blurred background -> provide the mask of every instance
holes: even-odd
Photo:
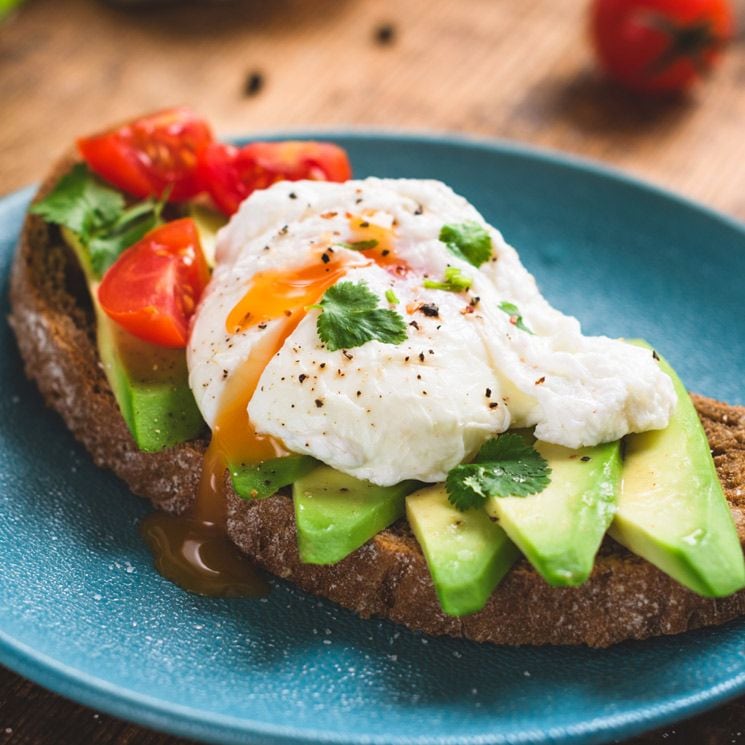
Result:
[[[744,0],[673,0],[672,4],[716,18],[725,3],[737,18],[730,41],[718,60],[709,65],[707,46],[690,33],[679,40],[682,53],[705,72],[701,79],[683,82],[684,93],[637,93],[609,80],[598,61],[589,30],[592,3],[587,0],[229,0],[157,2],[153,0],[0,0],[0,103],[0,192],[7,192],[39,179],[51,163],[78,136],[122,119],[177,103],[186,103],[211,121],[220,135],[306,128],[370,127],[446,131],[513,139],[601,159],[745,218],[745,45],[743,38]],[[629,5],[671,5],[667,0],[621,0]],[[632,44],[626,52],[630,65],[646,53]]]

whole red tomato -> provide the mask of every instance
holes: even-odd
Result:
[[[710,70],[724,44],[732,36],[733,14],[728,0],[594,0],[591,17],[591,28],[594,44],[601,64],[609,76],[629,89],[644,92],[672,92],[685,90]]]

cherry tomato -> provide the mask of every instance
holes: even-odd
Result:
[[[278,181],[309,179],[341,182],[351,178],[351,169],[346,152],[338,146],[329,143],[288,141],[284,142],[255,142],[241,148],[215,143],[209,146],[203,153],[200,164],[201,179],[218,207],[227,214],[235,213],[242,201],[256,189],[265,188]]]
[[[728,0],[594,0],[591,19],[591,29],[596,52],[603,67],[609,76],[628,88],[639,92],[672,92],[685,90],[710,70],[733,30],[733,14]]]
[[[189,322],[198,301],[209,279],[209,271],[200,244],[196,226],[192,218],[184,218],[162,225],[149,232],[137,243],[125,250],[104,276],[98,290],[98,299],[105,313],[132,334],[146,341],[169,347],[185,347],[188,338]]]
[[[179,201],[191,198],[203,190],[198,177],[198,158],[214,138],[207,123],[185,108],[174,108],[139,118],[117,128],[78,140],[78,149],[90,168],[108,182],[137,197],[160,196],[170,187],[169,201]]]

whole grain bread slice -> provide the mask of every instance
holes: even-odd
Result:
[[[706,625],[719,624],[745,614],[745,591],[717,600],[700,598],[608,538],[602,547],[590,580],[578,588],[557,589],[549,587],[523,559],[510,571],[481,612],[459,619],[447,616],[440,610],[424,557],[404,520],[384,531],[340,563],[326,567],[301,564],[298,557],[292,500],[283,493],[262,501],[243,501],[229,490],[228,533],[235,543],[262,567],[312,593],[327,598],[365,617],[381,616],[427,634],[447,635],[500,644],[585,644],[601,648],[624,640],[681,632]],[[136,494],[150,499],[155,507],[174,513],[184,512],[195,498],[207,440],[197,439],[155,454],[138,451],[121,416],[98,359],[93,315],[84,282],[73,256],[56,228],[29,214],[24,224],[11,276],[11,325],[15,332],[27,375],[36,382],[47,404],[58,411],[76,438],[87,448],[96,464],[114,471]],[[741,541],[745,544],[745,410],[696,395],[692,396],[706,431]],[[57,164],[40,189],[37,198],[47,193],[75,161],[69,156]]]

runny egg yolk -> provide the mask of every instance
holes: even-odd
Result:
[[[347,215],[351,233],[345,244],[352,247],[357,243],[375,243],[351,256],[348,251],[334,250],[334,243],[329,236],[319,241],[311,261],[297,268],[258,272],[252,279],[247,292],[228,314],[226,321],[226,333],[233,334],[263,323],[280,320],[254,347],[249,356],[230,380],[220,402],[220,408],[205,457],[196,503],[193,508],[193,517],[203,522],[224,525],[226,518],[225,472],[227,468],[245,464],[255,464],[288,454],[282,443],[275,438],[258,434],[250,421],[247,410],[264,369],[304,317],[308,307],[319,302],[327,290],[341,279],[350,268],[364,266],[373,262],[399,276],[408,274],[409,266],[397,256],[393,248],[394,229],[370,223],[364,216]]]

